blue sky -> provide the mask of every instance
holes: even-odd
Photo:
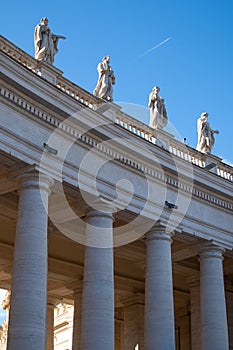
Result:
[[[114,102],[121,102],[133,104],[134,108],[127,110],[132,114],[136,104],[145,108],[139,108],[138,118],[149,124],[149,116],[147,112],[148,96],[153,86],[158,85],[161,89],[160,94],[165,100],[169,121],[175,127],[182,138],[186,137],[189,145],[195,148],[197,140],[196,122],[199,115],[204,111],[208,111],[211,128],[220,130],[220,134],[216,136],[216,143],[212,152],[233,164],[233,158],[231,141],[233,122],[233,28],[232,24],[233,4],[230,0],[215,1],[203,0],[178,1],[173,0],[147,0],[141,1],[123,0],[103,2],[99,1],[42,1],[35,3],[29,1],[19,2],[15,0],[1,3],[1,34],[28,53],[34,56],[33,32],[41,17],[48,17],[52,33],[64,35],[68,39],[59,41],[59,52],[55,57],[54,65],[64,72],[64,76],[92,93],[97,81],[97,63],[106,55],[110,55],[116,78],[116,84],[114,88]],[[145,53],[165,40],[164,44],[149,52]]]

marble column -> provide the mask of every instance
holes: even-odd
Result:
[[[228,329],[226,311],[226,306],[224,286],[223,266],[222,262],[224,249],[220,247],[211,244],[204,246],[199,250],[200,272],[200,282],[201,326],[201,350],[229,350],[228,335]]]
[[[95,209],[90,209],[86,217],[86,242],[84,266],[83,290],[82,309],[82,319],[81,350],[114,350],[114,289],[113,266],[113,210],[109,205],[101,202],[95,204]]]
[[[229,341],[229,350],[233,350],[233,281],[228,278],[225,285],[226,302],[227,310],[228,327]]]
[[[82,286],[83,282],[81,280],[79,283],[78,281],[76,285],[73,289],[74,293],[74,306],[73,325],[73,335],[72,346],[72,350],[80,350],[81,336],[81,328],[82,308]]]
[[[175,349],[175,338],[174,315],[173,289],[172,272],[171,249],[171,234],[166,232],[165,228],[160,226],[155,226],[146,234],[147,253],[146,276],[145,299],[145,347],[147,350],[162,349],[167,349],[171,350]]]
[[[47,227],[48,219],[47,215],[48,205],[48,198],[50,191],[50,186],[54,183],[50,177],[43,175],[39,176],[37,172],[28,172],[18,176],[19,188],[19,196],[18,213],[15,242],[11,294],[11,304],[9,322],[8,342],[7,349],[12,350],[22,349],[25,350],[43,350],[46,346],[46,320],[47,298]]]

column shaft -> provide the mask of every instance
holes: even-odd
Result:
[[[88,213],[87,220],[86,238],[87,245],[85,249],[84,275],[83,286],[82,321],[81,350],[114,350],[114,293],[113,270],[113,258],[112,235],[112,230],[113,218],[111,213],[96,211],[94,210]]]
[[[229,343],[229,350],[233,350],[233,291],[231,290],[227,291],[226,292],[226,299],[227,313],[228,325]]]
[[[47,215],[49,188],[52,184],[52,180],[46,176],[41,176],[40,181],[37,173],[27,173],[22,175],[18,178],[20,186],[17,224],[15,242],[13,271],[11,293],[11,304],[9,322],[8,343],[7,350],[41,350],[45,349],[46,339],[46,319],[47,297]]]
[[[175,349],[174,318],[173,291],[171,252],[171,238],[169,234],[162,230],[154,229],[149,232],[146,237],[147,243],[147,256],[146,279],[145,302],[145,347],[147,350],[162,349],[170,350]]]
[[[223,270],[222,261],[223,259],[222,254],[224,250],[219,247],[212,247],[203,248],[199,253],[200,259],[200,289],[201,311],[201,350],[229,350],[226,308],[224,287]]]

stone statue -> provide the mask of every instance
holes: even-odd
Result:
[[[198,119],[197,125],[198,137],[198,141],[196,149],[201,152],[206,154],[211,152],[215,142],[214,134],[218,134],[220,132],[217,130],[212,130],[208,122],[208,116],[209,116],[207,112],[203,112],[199,118]]]
[[[168,121],[166,108],[164,103],[164,99],[159,96],[158,94],[160,90],[160,88],[156,86],[152,89],[152,90],[149,96],[149,102],[148,106],[150,109],[150,127],[154,129],[160,129],[164,128],[167,124]]]
[[[96,88],[94,90],[94,95],[100,98],[103,98],[109,101],[113,101],[112,94],[112,87],[115,83],[115,78],[114,73],[110,65],[110,56],[105,56],[102,60],[98,65],[97,69],[99,74],[99,76]]]
[[[58,40],[61,39],[65,39],[65,37],[64,36],[56,35],[52,34],[50,29],[48,26],[48,19],[46,18],[41,18],[40,23],[35,27],[34,36],[35,54],[35,58],[39,61],[45,61],[51,64],[54,62],[54,57],[55,55],[58,51]]]

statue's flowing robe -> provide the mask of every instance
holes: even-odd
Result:
[[[98,82],[96,87],[94,91],[94,95],[100,98],[105,98],[111,101],[112,101],[112,86],[115,82],[114,74],[112,69],[108,64],[108,63],[104,61],[99,63],[97,68],[99,75]]]
[[[57,43],[54,39],[53,35],[48,27],[44,25],[38,24],[35,29],[34,35],[35,53],[35,58],[40,61],[46,61],[50,63],[54,63],[54,56],[57,52]]]
[[[203,120],[202,118],[199,118],[197,123],[198,139],[197,145],[196,149],[201,152],[204,153],[210,153],[215,141],[214,134],[213,130],[211,129],[209,124],[207,120]]]
[[[162,99],[152,91],[150,94],[149,99],[149,103],[148,107],[150,108],[150,127],[154,129],[161,129],[167,125],[167,114],[165,106]]]

